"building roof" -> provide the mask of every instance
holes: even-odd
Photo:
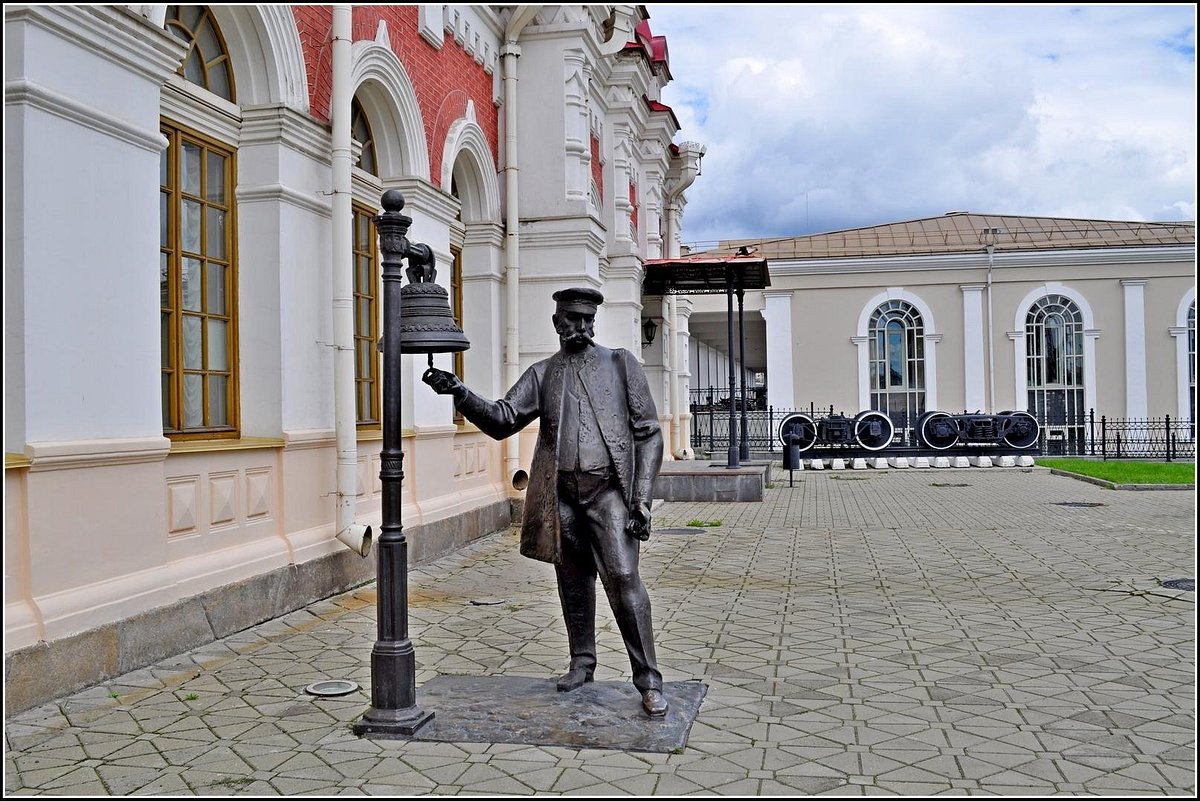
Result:
[[[1004,251],[1120,247],[1142,247],[1195,244],[1195,221],[1165,222],[1143,222],[1061,218],[951,212],[941,216],[804,236],[720,241],[716,248],[690,255],[715,255],[736,253],[739,248],[747,247],[761,259],[845,258],[977,252],[989,243]]]

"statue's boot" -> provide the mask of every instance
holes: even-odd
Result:
[[[558,691],[565,692],[577,689],[584,684],[593,681],[593,671],[585,668],[572,668],[558,678],[556,686]]]

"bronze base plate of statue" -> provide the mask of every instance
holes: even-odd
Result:
[[[612,749],[670,754],[684,747],[707,688],[698,681],[663,683],[662,692],[670,707],[664,716],[649,718],[640,708],[640,694],[626,681],[593,681],[571,692],[557,692],[554,678],[542,679],[511,676],[465,676],[443,675],[429,680],[418,690],[421,707],[436,710],[435,718],[407,739],[438,742],[477,742]]]

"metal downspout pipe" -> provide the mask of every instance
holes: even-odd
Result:
[[[332,48],[332,74],[333,79],[331,111],[332,141],[331,163],[333,183],[332,206],[332,286],[334,362],[335,428],[337,454],[335,528],[337,539],[364,558],[370,550],[372,536],[370,527],[355,522],[357,486],[357,421],[355,399],[354,323],[352,260],[351,113],[351,84],[352,10],[351,5],[334,5],[333,10]]]
[[[535,16],[539,6],[519,6],[513,10],[505,34],[505,40],[501,50],[505,132],[504,172],[505,176],[505,256],[506,268],[505,289],[506,329],[504,367],[504,382],[506,387],[512,387],[520,377],[519,300],[519,220],[519,177],[517,123],[517,64],[521,51],[517,41],[522,31]],[[528,485],[528,474],[520,468],[520,441],[518,436],[511,436],[505,442],[505,474],[514,490],[522,490]]]

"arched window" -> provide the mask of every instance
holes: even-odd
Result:
[[[903,431],[904,440],[908,441],[917,418],[925,411],[924,323],[918,310],[906,301],[892,299],[879,306],[871,315],[869,327],[869,367],[871,408],[888,414],[898,431]]]
[[[355,166],[373,175],[378,176],[378,166],[374,142],[368,118],[356,96],[352,99],[351,110],[351,129],[352,137],[361,144],[360,158]]]
[[[1028,409],[1043,425],[1060,429],[1071,448],[1082,448],[1084,431],[1084,343],[1082,314],[1074,302],[1061,295],[1049,294],[1034,302],[1026,316],[1026,336]]]
[[[231,102],[236,102],[234,79],[225,43],[219,28],[209,8],[205,6],[167,6],[165,29],[190,46],[178,71],[186,79]]]
[[[372,221],[373,214],[369,208],[355,202],[352,206],[353,221],[354,307],[355,329],[356,415],[359,427],[372,428],[381,426],[380,389],[377,343],[379,338],[377,289],[379,280],[376,236]]]
[[[161,130],[168,142],[160,158],[160,282],[162,406],[164,432],[173,436],[231,437],[238,435],[238,385],[236,341],[235,146],[163,118]],[[167,11],[166,28],[191,45],[180,73],[187,81],[232,102],[235,83],[221,33],[209,9],[201,6],[170,6]]]
[[[372,221],[374,213],[360,198],[352,204],[353,225],[354,302],[356,394],[356,415],[359,428],[378,428],[381,424],[379,363],[377,345],[379,334],[379,269],[376,233]],[[363,171],[354,177],[355,197],[379,197],[378,187],[363,177],[362,172],[378,178],[378,162],[369,119],[357,96],[351,100],[351,136],[362,146],[356,169]]]

